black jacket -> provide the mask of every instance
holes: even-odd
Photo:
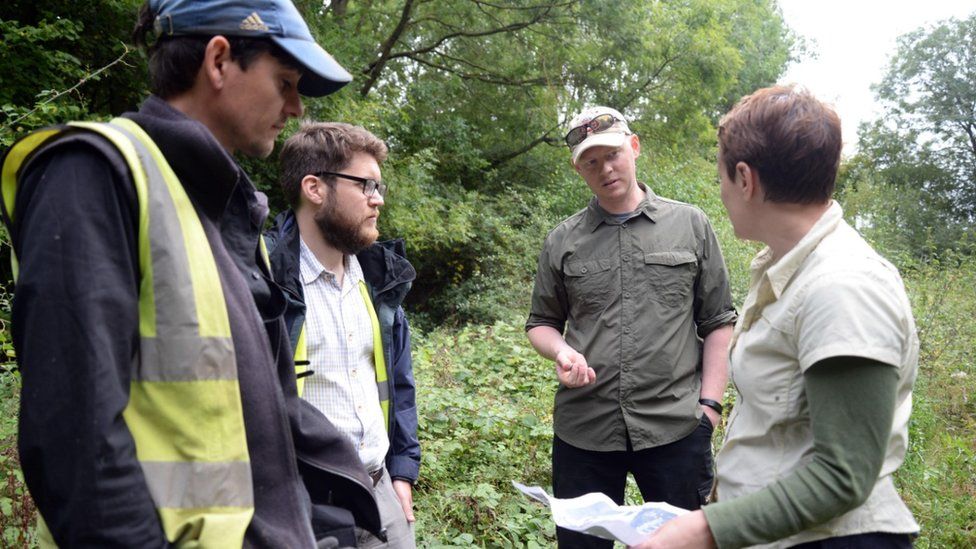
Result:
[[[26,483],[56,541],[61,547],[158,547],[167,545],[135,453],[134,443],[121,414],[127,403],[131,366],[139,351],[138,315],[139,279],[135,195],[127,166],[113,146],[91,134],[81,133],[61,140],[37,153],[21,173],[11,237],[21,266],[13,304],[13,336],[23,380],[18,443]],[[235,349],[254,488],[255,512],[244,541],[248,547],[314,547],[310,518],[329,508],[312,506],[335,503],[353,512],[360,526],[378,532],[380,521],[370,482],[352,447],[318,411],[298,398],[291,355],[283,322],[284,295],[258,257],[258,238],[267,213],[266,199],[202,124],[183,115],[158,98],[150,97],[138,112],[124,115],[139,124],[161,149],[189,195],[204,228],[221,277]]]
[[[414,483],[418,478],[421,454],[417,433],[418,422],[415,401],[415,388],[412,367],[409,326],[401,305],[416,276],[416,271],[405,257],[405,248],[402,240],[393,240],[374,244],[357,255],[379,322],[390,389],[390,410],[389,425],[390,448],[386,457],[386,466],[391,477]],[[274,226],[266,235],[274,278],[285,289],[287,302],[285,320],[292,348],[296,345],[306,314],[303,289],[299,274],[300,242],[298,226],[293,211],[282,212],[275,220]],[[314,372],[315,364],[308,366]]]

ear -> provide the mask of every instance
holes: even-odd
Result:
[[[756,198],[761,198],[763,195],[760,183],[758,171],[754,170],[751,166],[741,160],[735,167],[735,177],[733,183],[747,201]]]
[[[630,145],[634,153],[635,158],[639,156],[641,148],[639,138],[636,134],[632,134],[629,139]]]
[[[300,183],[300,187],[301,201],[310,203],[315,206],[320,206],[325,200],[325,193],[329,192],[329,187],[324,182],[314,175],[305,175]]]
[[[212,89],[219,91],[227,85],[227,70],[232,62],[231,57],[231,50],[229,42],[224,36],[217,35],[213,37],[207,44],[201,69],[206,80]]]

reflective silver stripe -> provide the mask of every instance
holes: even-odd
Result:
[[[174,203],[158,165],[145,145],[128,130],[116,124],[110,125],[124,134],[132,143],[146,172],[149,216],[150,255],[152,259],[156,338],[142,337],[142,357],[132,379],[146,381],[184,381],[220,379],[234,380],[238,377],[231,338],[204,338],[199,335],[199,326],[186,246]]]
[[[199,327],[188,259],[184,239],[176,209],[160,170],[146,146],[128,130],[116,124],[109,125],[129,138],[139,156],[147,178],[147,194],[149,221],[150,255],[152,259],[153,283],[156,317],[156,335],[164,337],[199,338]]]
[[[146,337],[141,338],[141,365],[138,372],[138,378],[132,381],[163,382],[207,380],[237,380],[237,368],[231,338],[216,338],[159,336],[154,338]]]
[[[157,507],[167,508],[253,507],[250,466],[248,462],[175,462],[141,461],[150,492]]]
[[[389,385],[388,381],[377,382],[378,397],[380,401],[388,401],[390,397]]]

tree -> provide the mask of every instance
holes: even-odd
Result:
[[[382,225],[385,232],[406,237],[420,275],[409,298],[438,316],[491,319],[486,302],[524,300],[535,265],[535,255],[548,227],[585,204],[587,193],[570,168],[563,138],[569,119],[585,104],[607,104],[624,111],[641,137],[645,158],[659,161],[713,155],[715,117],[730,100],[776,80],[786,64],[793,41],[773,0],[688,0],[680,2],[569,0],[376,0],[321,3],[313,0],[299,3],[316,35],[356,77],[354,84],[328,100],[310,102],[307,109],[312,118],[352,120],[367,126],[391,144],[391,156],[383,172],[393,182]]]
[[[548,227],[586,203],[587,191],[569,167],[563,137],[569,119],[585,104],[608,104],[624,112],[642,139],[642,161],[653,167],[714,155],[714,119],[737,97],[776,80],[789,56],[793,42],[774,0],[683,0],[679,2],[624,0],[294,0],[318,40],[356,79],[333,97],[306,101],[306,116],[313,119],[350,121],[368,128],[391,144],[391,154],[383,173],[392,184],[381,225],[385,236],[405,237],[420,276],[410,295],[412,305],[429,311],[432,317],[491,320],[493,307],[524,303],[538,248]],[[120,55],[141,0],[11,0],[0,7],[0,104],[7,123],[51,97],[51,90],[64,91]],[[0,130],[0,142],[7,142],[35,126],[70,119],[113,116],[138,105],[146,84],[143,57],[129,54],[124,62],[62,96],[24,122]],[[242,161],[257,184],[271,195],[274,210],[286,206],[277,189],[276,159]]]
[[[0,146],[8,146],[19,136],[34,128],[68,120],[110,116],[136,107],[146,92],[145,66],[140,56],[127,52],[128,35],[133,26],[140,0],[10,0],[0,5]],[[51,101],[57,93],[72,90]],[[100,70],[111,64],[111,70]],[[113,62],[122,56],[123,62]]]
[[[922,256],[967,244],[976,219],[976,86],[976,17],[975,13],[965,20],[950,19],[928,28],[921,28],[899,38],[897,50],[883,79],[874,89],[885,111],[879,120],[861,127],[859,133],[859,151],[842,181],[849,195],[860,187],[875,187],[880,198],[866,231],[888,235],[887,240],[898,249]]]

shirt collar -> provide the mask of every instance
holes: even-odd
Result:
[[[592,232],[602,223],[609,221],[613,224],[618,224],[613,214],[609,213],[599,205],[597,198],[593,196],[588,205],[585,220],[585,225],[588,231]],[[638,182],[639,187],[645,194],[635,210],[641,214],[645,215],[650,221],[655,222],[654,216],[658,210],[657,201],[657,197],[651,189],[642,183]]]
[[[751,269],[755,275],[765,270],[765,275],[776,298],[780,297],[797,271],[809,255],[813,252],[823,239],[834,231],[843,219],[843,212],[841,206],[833,200],[830,206],[797,244],[778,261],[772,264],[773,258],[772,252],[768,247],[762,250],[754,259],[751,265]]]
[[[302,283],[306,285],[312,283],[324,275],[329,279],[334,279],[335,275],[323,266],[307,246],[303,239],[300,239],[300,275]],[[355,255],[344,255],[344,261],[345,265],[344,286],[353,283],[357,283],[364,279],[363,271],[359,262]]]

